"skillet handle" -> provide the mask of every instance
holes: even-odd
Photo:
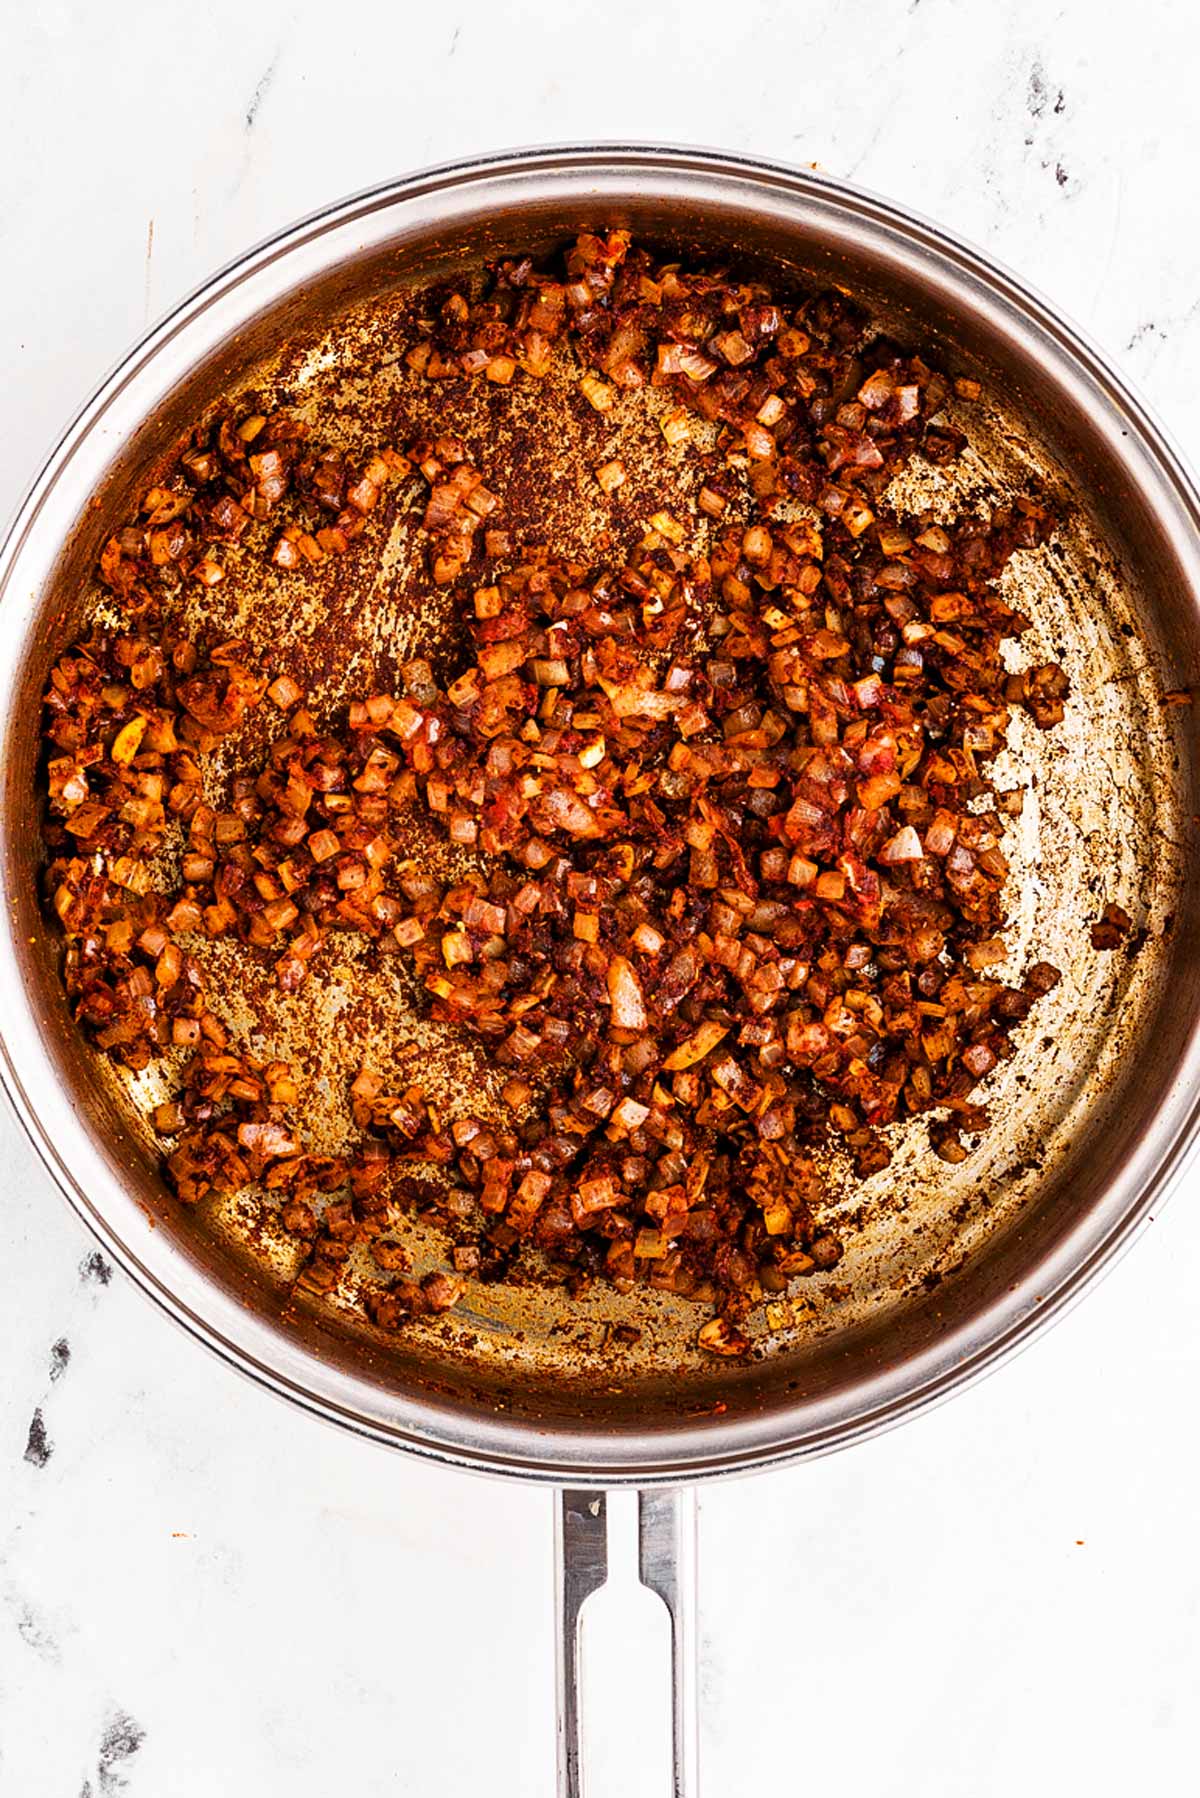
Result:
[[[697,1798],[698,1717],[696,1691],[696,1508],[691,1491],[645,1491],[638,1494],[638,1570],[641,1583],[661,1598],[670,1615],[672,1666],[672,1798]],[[580,1693],[581,1612],[587,1597],[606,1583],[608,1575],[608,1513],[604,1491],[571,1489],[561,1492],[556,1513],[557,1581],[559,1624],[557,1675],[558,1707],[558,1798],[584,1798]]]
[[[639,1576],[642,1584],[661,1598],[670,1616],[672,1667],[672,1798],[697,1798],[699,1787],[698,1757],[697,1638],[697,1517],[694,1491],[677,1489],[639,1492]]]
[[[559,1798],[583,1798],[580,1664],[582,1607],[587,1598],[606,1583],[608,1570],[606,1497],[603,1491],[566,1489],[556,1496],[556,1572],[558,1621],[557,1684],[557,1758]]]

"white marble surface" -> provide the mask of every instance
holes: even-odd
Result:
[[[577,9],[533,0],[417,8],[360,0],[354,5],[46,1],[7,15],[0,92],[0,339],[6,355],[0,511],[10,509],[53,432],[143,325],[215,266],[287,219],[397,171],[466,152],[524,142],[629,136],[710,142],[821,165],[914,205],[982,244],[1048,292],[1114,353],[1200,460],[1200,234],[1196,230],[1195,72],[1200,36],[1191,0],[1102,9],[1086,0],[860,0],[837,6],[610,1],[585,32]],[[0,1403],[0,1793],[5,1798],[311,1798],[481,1792],[539,1798],[553,1789],[549,1497],[410,1464],[305,1420],[224,1371],[164,1322],[119,1274],[96,1278],[92,1245],[6,1117],[0,1125],[0,1292],[6,1356]],[[1141,1245],[1067,1323],[1001,1375],[898,1434],[830,1461],[708,1491],[702,1501],[704,1792],[838,1791],[839,1798],[992,1798],[1086,1790],[1091,1798],[1193,1791],[1200,1740],[1200,1544],[1195,1527],[1200,1311],[1200,1185],[1195,1178]],[[599,1704],[628,1711],[641,1766],[606,1769],[600,1793],[653,1798],[651,1691],[620,1688],[642,1613],[614,1598]]]

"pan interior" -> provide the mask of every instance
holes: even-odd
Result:
[[[1073,687],[1065,725],[1043,734],[1019,715],[997,773],[1030,792],[1005,846],[1012,862],[1011,974],[1042,958],[1062,969],[1063,982],[1017,1033],[1018,1053],[982,1089],[994,1125],[959,1167],[936,1159],[921,1123],[898,1131],[891,1167],[831,1198],[848,1251],[837,1270],[793,1285],[792,1322],[777,1330],[755,1321],[755,1358],[743,1366],[715,1363],[694,1346],[703,1310],[646,1290],[625,1298],[598,1284],[572,1301],[552,1282],[472,1286],[455,1312],[385,1337],[365,1320],[356,1291],[366,1266],[352,1261],[343,1285],[321,1300],[294,1291],[298,1252],[263,1195],[245,1192],[184,1214],[163,1190],[148,1115],[169,1084],[162,1071],[129,1077],[81,1046],[65,1018],[49,931],[39,925],[31,972],[63,1074],[157,1229],[297,1345],[388,1390],[463,1410],[482,1405],[551,1430],[579,1424],[632,1433],[792,1404],[839,1390],[866,1369],[922,1351],[1046,1252],[1119,1160],[1181,1042],[1165,996],[1191,975],[1185,877],[1191,806],[1181,736],[1191,719],[1163,706],[1162,692],[1185,683],[1194,651],[1150,523],[1128,507],[1071,412],[975,330],[962,335],[903,271],[846,265],[798,226],[785,246],[739,222],[664,217],[649,204],[627,221],[657,241],[722,243],[803,287],[840,279],[910,343],[932,342],[955,372],[979,374],[986,396],[955,417],[970,446],[948,469],[917,462],[896,483],[897,504],[949,517],[1033,487],[1053,495],[1064,520],[1050,545],[1018,554],[1005,577],[1008,598],[1035,621],[1016,658],[1062,662]],[[421,283],[452,270],[459,278],[500,249],[546,248],[595,216],[482,220],[447,244],[429,240],[331,269],[197,367],[120,452],[59,561],[26,677],[31,703],[53,657],[105,603],[91,575],[99,546],[173,454],[185,426],[221,403],[292,406],[333,443],[399,445],[428,432],[462,437],[515,528],[583,561],[598,556],[613,517],[589,470],[618,453],[631,471],[620,511],[631,536],[690,482],[686,451],[665,470],[654,389],[623,398],[616,421],[591,413],[565,367],[543,384],[427,383],[403,361]],[[193,625],[246,637],[266,666],[296,675],[317,711],[333,712],[349,693],[392,689],[397,664],[418,653],[453,662],[462,594],[428,583],[413,485],[373,513],[361,551],[289,579],[250,560],[218,589],[189,596]],[[301,1074],[313,1147],[334,1151],[351,1135],[346,1085],[363,1060],[423,1083],[446,1117],[478,1114],[496,1088],[487,1059],[429,1018],[401,971],[349,937],[330,941],[302,993],[285,999],[210,946],[208,984],[228,1022],[257,1054],[291,1060]],[[1109,900],[1132,913],[1138,953],[1093,951],[1087,929]],[[26,772],[20,854],[33,890],[32,702],[16,767]],[[445,1264],[446,1243],[435,1226],[413,1222],[409,1239],[417,1272]],[[225,751],[231,762],[253,747],[254,724]],[[414,839],[409,854],[440,856],[439,845]],[[615,1324],[634,1325],[636,1340],[614,1343]]]

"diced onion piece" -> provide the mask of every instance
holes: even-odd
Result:
[[[277,677],[267,688],[267,695],[280,710],[288,710],[298,704],[303,697],[303,691],[291,677],[285,674]]]
[[[948,855],[953,847],[956,839],[957,827],[954,819],[949,813],[937,812],[926,830],[924,840],[926,850],[929,854],[941,857]]]
[[[553,1183],[550,1175],[539,1169],[531,1169],[523,1177],[505,1212],[505,1220],[508,1226],[519,1235],[525,1234],[531,1226]]]
[[[661,1230],[648,1227],[644,1227],[638,1231],[634,1244],[634,1256],[639,1259],[660,1259],[667,1254],[669,1245]]]
[[[674,447],[684,442],[689,434],[688,413],[682,408],[676,408],[662,418],[660,422],[660,428],[663,436],[669,446]]]
[[[773,548],[770,532],[761,525],[750,526],[744,533],[741,546],[743,555],[748,562],[755,566],[765,566],[770,560]]]
[[[605,382],[591,375],[584,375],[578,384],[585,397],[596,411],[606,413],[612,409],[615,397],[613,389]]]
[[[595,473],[597,481],[603,491],[610,494],[616,491],[627,479],[625,466],[618,458],[597,466]]]
[[[146,731],[148,723],[146,716],[138,715],[123,726],[114,741],[111,751],[111,759],[118,764],[129,764],[134,760]]]
[[[980,970],[1007,960],[1008,948],[1002,936],[994,936],[982,941],[968,944],[964,951],[964,958],[973,969]]]
[[[911,826],[904,826],[887,840],[878,852],[879,861],[888,865],[893,865],[922,860],[925,854],[917,831]]]
[[[631,1133],[641,1127],[650,1114],[650,1108],[626,1096],[619,1101],[611,1114],[611,1122],[627,1133]]]
[[[698,1334],[698,1346],[709,1353],[730,1358],[743,1356],[749,1352],[750,1344],[748,1338],[730,1322],[721,1316],[703,1325]]]
[[[842,509],[841,516],[842,522],[853,537],[858,538],[874,522],[875,514],[865,503],[855,498],[850,498]]]
[[[651,517],[650,522],[652,529],[672,543],[678,544],[682,542],[686,534],[684,527],[669,514],[664,511],[658,511]]]
[[[324,862],[340,851],[340,843],[335,833],[328,829],[320,829],[311,834],[307,839],[308,851],[316,862]]]
[[[690,1068],[702,1060],[728,1033],[730,1027],[711,1020],[704,1020],[698,1027],[696,1031],[673,1051],[663,1063],[663,1069],[668,1072]]]
[[[609,964],[606,977],[607,987],[612,1009],[612,1023],[617,1029],[644,1032],[648,1027],[648,1019],[642,990],[637,974],[628,959],[622,956],[615,956]]]

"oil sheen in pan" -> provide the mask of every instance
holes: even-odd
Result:
[[[996,770],[1000,784],[1027,787],[1026,805],[1007,833],[1014,912],[1008,974],[1047,958],[1066,976],[1015,1037],[1019,1050],[980,1089],[995,1123],[966,1162],[950,1167],[931,1154],[923,1125],[897,1129],[892,1165],[862,1184],[835,1177],[831,1214],[841,1222],[847,1253],[834,1273],[794,1285],[793,1323],[770,1332],[760,1311],[751,1327],[757,1347],[768,1355],[881,1315],[950,1274],[987,1235],[1016,1221],[1154,1005],[1161,973],[1153,945],[1168,923],[1182,871],[1176,784],[1162,778],[1176,754],[1156,675],[1117,567],[1076,506],[1068,481],[988,394],[955,414],[970,443],[959,462],[942,469],[917,461],[892,486],[899,509],[947,518],[1034,486],[1053,496],[1064,521],[1047,547],[1017,553],[1005,577],[1005,596],[1035,623],[1010,660],[1061,661],[1073,687],[1064,725],[1042,734],[1019,712]],[[405,367],[403,352],[421,296],[397,292],[293,337],[228,399],[248,410],[285,403],[310,421],[322,440],[350,448],[405,443],[422,434],[461,436],[516,532],[583,560],[598,559],[664,506],[703,539],[689,464],[708,427],[694,419],[695,442],[669,451],[655,421],[664,399],[652,387],[626,396],[603,418],[586,404],[564,360],[547,380],[498,389],[486,382],[431,384]],[[293,673],[319,711],[360,692],[392,689],[398,665],[417,653],[451,666],[461,628],[455,595],[428,582],[415,484],[386,492],[357,554],[325,561],[294,580],[248,558],[220,588],[189,590],[187,625],[246,637],[271,670]],[[215,1007],[256,1053],[291,1060],[301,1078],[313,1148],[333,1153],[352,1132],[346,1087],[363,1061],[388,1072],[389,1085],[419,1080],[445,1117],[487,1114],[498,1085],[485,1057],[450,1028],[425,1019],[403,968],[350,937],[331,940],[299,995],[285,997],[221,943],[205,949]],[[559,1285],[528,1276],[521,1284],[472,1285],[454,1314],[408,1326],[405,1335],[464,1373],[593,1378],[613,1363],[606,1347],[613,1322],[633,1324],[642,1334],[620,1354],[623,1380],[708,1361],[694,1346],[701,1310],[645,1289],[624,1298],[601,1284],[568,1302]],[[203,1222],[237,1254],[267,1265],[286,1291],[301,1254],[260,1195],[210,1200]],[[101,1063],[138,1138],[152,1147],[148,1115],[168,1084],[161,1069],[132,1076]],[[1149,940],[1140,955],[1095,953],[1087,929],[1108,900],[1124,905]],[[333,1294],[303,1302],[334,1307],[346,1331],[369,1332],[355,1294],[375,1273],[360,1247]],[[445,1263],[446,1239],[434,1225],[411,1222],[406,1237],[418,1273]],[[452,872],[446,845],[427,827],[401,850]],[[629,472],[616,504],[603,496],[591,471],[618,454]],[[252,754],[269,722],[261,716],[222,749],[226,767]],[[108,493],[114,524],[134,496]]]

